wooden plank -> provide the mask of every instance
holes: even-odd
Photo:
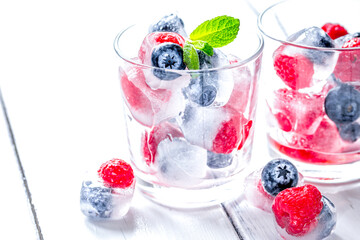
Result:
[[[1,191],[0,200],[1,211],[0,228],[0,239],[38,239],[37,228],[34,222],[33,212],[29,203],[21,172],[19,167],[9,131],[1,99],[1,90],[0,92],[0,167],[1,171],[0,178],[0,187]]]

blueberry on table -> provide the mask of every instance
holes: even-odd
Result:
[[[285,159],[277,158],[279,159],[274,159],[267,163],[264,167],[261,173],[261,181],[265,191],[271,195],[276,196],[280,192],[285,189],[296,186],[299,179],[298,172],[295,166],[289,161]]]
[[[94,218],[110,218],[112,211],[112,202],[111,189],[103,187],[93,186],[91,181],[86,181],[83,185],[81,189],[80,197],[81,209],[83,213],[87,216]]]
[[[353,87],[347,84],[343,84],[337,87],[336,87],[329,91],[325,99],[325,103],[324,104],[325,108],[325,112],[330,119],[337,124],[342,124],[354,122],[360,115],[360,92]]]
[[[353,142],[357,141],[360,136],[360,124],[359,124],[355,122],[353,123],[341,125],[338,125],[338,128],[340,136],[343,140],[349,142]]]
[[[187,67],[183,61],[183,50],[180,45],[173,43],[166,42],[168,43],[163,43],[154,48],[151,56],[151,60],[152,66],[157,67],[162,69],[153,69],[153,74],[157,77],[162,80],[173,80],[179,77],[180,74],[173,72],[166,71],[166,69],[173,70],[183,70]]]
[[[182,19],[180,18],[175,14],[169,14],[171,15],[167,15],[160,19],[160,21],[150,27],[150,32],[175,32],[181,34],[184,28],[184,23]]]

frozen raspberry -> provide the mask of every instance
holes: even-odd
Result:
[[[322,30],[323,30],[333,39],[335,39],[345,35],[348,34],[347,30],[342,26],[340,24],[332,23],[326,23],[326,24],[322,26]]]
[[[138,55],[139,58],[142,63],[150,63],[151,52],[152,52],[153,47],[154,47],[162,43],[169,42],[177,44],[181,46],[182,47],[184,46],[185,40],[180,34],[173,32],[154,32],[149,34],[144,38],[144,39],[139,50]]]
[[[157,151],[158,144],[165,139],[168,138],[171,140],[174,138],[184,137],[181,131],[169,122],[164,122],[160,124],[153,127],[149,134],[146,131],[145,133],[142,140],[142,151],[144,159],[146,163],[146,164],[150,166],[154,161],[155,156]]]
[[[316,227],[317,223],[317,217],[320,213],[323,207],[322,196],[319,190],[315,186],[311,185],[306,185],[299,187],[289,188],[282,191],[275,197],[274,202],[272,206],[272,210],[274,214],[277,223],[280,227],[285,229],[288,234],[299,237],[302,236],[311,231]]]
[[[306,134],[313,133],[320,123],[322,118],[325,114],[323,107],[325,96],[322,94],[313,94],[301,93],[297,91],[283,88],[276,91],[272,110],[271,110],[278,123],[280,129],[286,132],[293,131]]]
[[[145,75],[140,67],[133,66],[124,69],[120,68],[119,70],[120,82],[125,102],[129,109],[132,115],[137,121],[146,126],[151,126],[158,121],[157,117],[161,113],[165,111],[164,107],[170,100],[172,93],[170,90],[162,89],[153,90],[146,84],[145,79]]]
[[[284,83],[292,89],[296,90],[308,87],[310,87],[312,82],[312,77],[314,73],[313,63],[309,59],[304,56],[300,54],[287,55],[285,51],[285,46],[280,46],[274,53],[273,60],[274,58],[274,68],[277,75],[281,78]]]
[[[335,67],[334,72],[335,77],[340,79],[343,82],[349,82],[360,81],[360,50],[350,50],[348,51],[342,51],[339,55],[338,59],[337,64]],[[360,38],[358,37],[356,38],[350,39],[349,41],[345,42],[342,48],[351,48],[360,47]]]
[[[99,177],[103,179],[104,183],[109,187],[118,188],[126,188],[132,185],[134,181],[134,175],[133,170],[130,165],[123,160],[114,158],[106,162],[101,165],[98,171]]]
[[[253,122],[254,121],[250,120],[245,124],[244,125],[242,131],[242,138],[240,142],[240,144],[239,144],[237,149],[240,150],[242,148],[246,141],[249,135],[251,128],[253,124]]]
[[[239,138],[239,122],[237,122],[237,119],[230,119],[229,121],[223,122],[222,123],[217,133],[213,142],[213,151],[217,153],[223,153],[227,154],[231,152],[236,146],[238,142]]]

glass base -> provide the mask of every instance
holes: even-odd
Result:
[[[243,191],[243,180],[239,179],[234,179],[230,182],[220,185],[214,186],[210,188],[192,189],[187,189],[171,187],[167,187],[159,185],[146,182],[139,178],[137,178],[137,187],[144,196],[158,204],[170,207],[179,208],[201,208],[213,206],[221,203],[226,201],[234,199],[240,196]]]
[[[273,158],[283,158],[291,160],[295,164],[299,171],[304,177],[305,181],[309,182],[327,184],[346,183],[360,180],[360,176],[359,172],[360,166],[360,161],[353,162],[341,164],[315,164],[305,163],[304,160],[300,161],[289,156],[281,152],[273,145],[269,143],[268,145],[269,155]],[[311,159],[308,160],[311,161]]]

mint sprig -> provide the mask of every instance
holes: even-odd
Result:
[[[212,47],[217,48],[222,47],[232,42],[236,37],[238,33],[240,24],[240,20],[229,16],[222,16],[216,17],[210,20],[206,21],[197,27],[190,35],[190,39],[194,41],[196,40],[200,40],[208,42]]]
[[[213,56],[213,48],[217,48],[222,47],[232,42],[236,37],[238,33],[240,24],[240,20],[229,16],[224,15],[206,21],[198,26],[190,35],[190,41],[186,41],[183,51],[184,49],[183,59],[185,64],[187,65],[188,69],[195,70],[199,69],[199,59],[197,54],[196,49],[203,51],[206,55]]]
[[[199,69],[200,64],[199,63],[199,59],[198,55],[194,46],[190,41],[186,41],[183,48],[183,52],[184,52],[183,56],[183,60],[187,67],[191,70],[195,70]]]

